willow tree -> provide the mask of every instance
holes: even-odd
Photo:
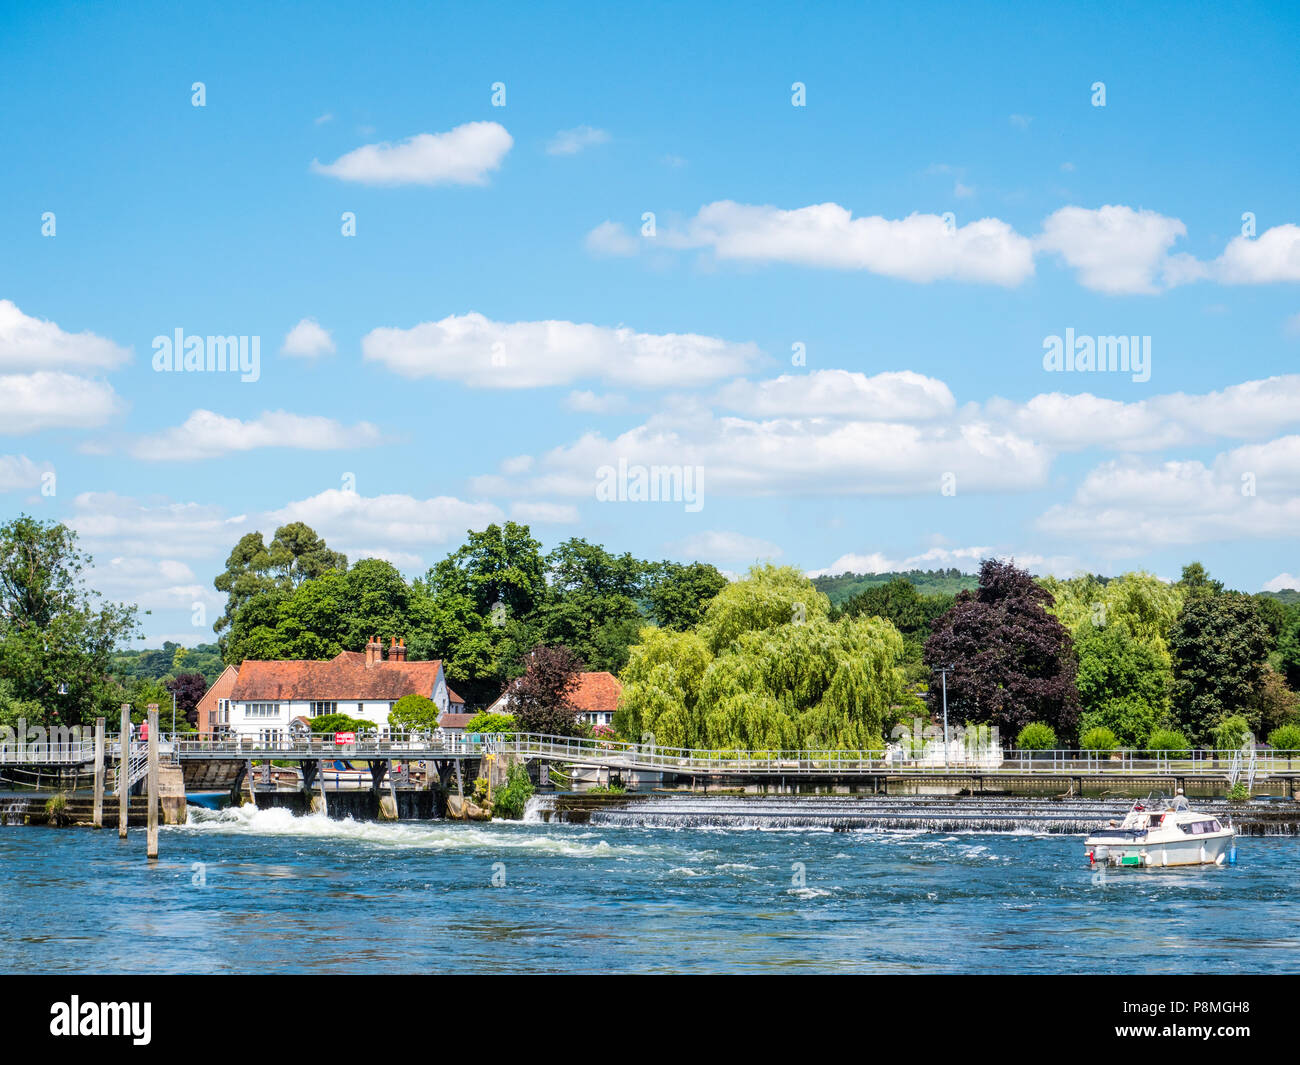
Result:
[[[829,620],[829,602],[794,569],[762,566],[718,593],[695,632],[676,633],[647,628],[622,675],[625,686],[615,727],[631,739],[652,732],[660,745],[736,750],[773,750],[799,748],[879,749],[905,697],[902,669],[903,638],[890,622],[879,617]]]
[[[752,567],[744,580],[733,582],[721,590],[710,603],[698,631],[715,655],[744,633],[773,628],[788,624],[801,624],[829,617],[830,600],[793,567],[779,567],[767,564]]]
[[[697,714],[701,681],[712,659],[712,654],[702,638],[694,631],[681,632],[647,627],[641,631],[640,642],[631,648],[629,662],[620,675],[624,686],[614,720],[614,727],[621,736],[639,743],[649,734],[661,746],[692,747],[700,745],[699,718]]]
[[[1172,663],[1168,639],[1181,610],[1185,596],[1184,589],[1144,571],[1132,571],[1104,583],[1089,574],[1063,581],[1048,577],[1042,583],[1055,600],[1048,608],[1070,631],[1075,640],[1080,639],[1087,629],[1117,627],[1126,635],[1150,648],[1167,669]]]

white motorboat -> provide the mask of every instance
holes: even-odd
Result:
[[[1085,841],[1086,854],[1091,864],[1101,863],[1116,866],[1162,867],[1194,865],[1221,865],[1235,862],[1235,830],[1228,819],[1222,820],[1216,815],[1194,811],[1181,791],[1171,801],[1158,794],[1136,802],[1122,821],[1093,832]]]

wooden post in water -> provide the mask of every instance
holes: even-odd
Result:
[[[116,785],[119,803],[119,839],[127,839],[127,833],[129,802],[129,784],[128,779],[130,756],[130,739],[131,731],[130,712],[131,708],[130,704],[121,704],[121,717],[118,774]]]
[[[158,752],[158,704],[148,704],[148,775],[147,779],[148,799],[147,828],[147,857],[152,860],[158,858],[159,773]]]
[[[105,721],[104,717],[97,717],[95,728],[95,751],[93,825],[95,829],[102,829],[105,785]]]

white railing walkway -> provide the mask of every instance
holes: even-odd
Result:
[[[691,774],[829,775],[859,773],[921,776],[926,774],[991,775],[1124,776],[1155,775],[1237,779],[1246,767],[1252,780],[1279,774],[1300,775],[1300,750],[1206,750],[1182,752],[1129,750],[1105,753],[1061,749],[1037,751],[985,748],[969,751],[929,747],[912,755],[896,746],[888,750],[706,750],[537,734],[469,735],[389,732],[357,735],[352,743],[337,743],[334,734],[294,734],[263,738],[249,736],[213,738],[183,735],[162,739],[159,752],[166,761],[382,759],[400,761],[477,758],[487,755],[511,755],[560,763]],[[0,744],[0,764],[93,764],[94,742],[82,741],[75,744]],[[144,771],[145,745],[136,740],[129,753],[128,780],[134,783]],[[111,735],[105,748],[108,762],[120,762],[120,740]]]

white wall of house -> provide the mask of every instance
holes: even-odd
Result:
[[[290,722],[297,717],[311,718],[333,713],[338,713],[372,722],[380,731],[388,730],[388,717],[393,705],[392,700],[340,699],[336,700],[292,700],[275,702],[246,700],[230,700],[228,704],[228,722],[224,723],[235,735],[269,739],[275,733],[287,738]],[[430,697],[442,712],[448,711],[449,703],[444,673],[440,668]]]

